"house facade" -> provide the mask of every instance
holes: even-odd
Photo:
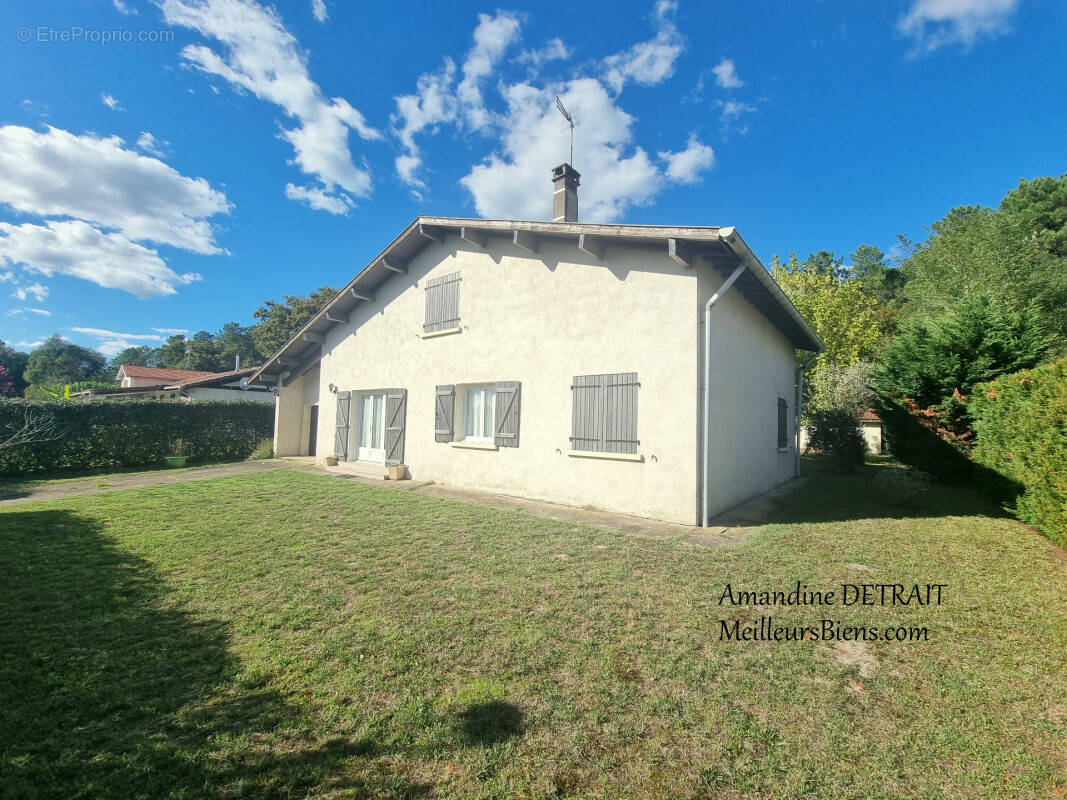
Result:
[[[317,455],[370,464],[403,464],[414,479],[694,524],[792,478],[796,472],[796,347],[819,350],[820,342],[733,229],[522,222],[420,217],[250,379],[277,387],[275,446],[278,455]],[[711,347],[705,352],[704,319],[711,319]],[[710,375],[705,409],[704,374]]]

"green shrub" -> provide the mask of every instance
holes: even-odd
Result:
[[[257,460],[274,458],[273,443],[273,438],[265,438],[258,442],[248,458],[250,460]]]
[[[976,461],[1019,485],[1022,490],[1011,509],[1020,519],[1033,525],[1059,544],[1067,545],[1067,358],[1050,364],[1005,376],[976,387],[968,404],[977,434],[977,443],[972,456]]]
[[[830,409],[816,411],[810,415],[808,446],[815,451],[828,454],[841,464],[851,469],[863,463],[866,452],[866,445],[861,428],[855,417],[848,410]]]
[[[139,401],[78,403],[11,399],[0,401],[0,443],[22,427],[27,411],[54,414],[59,435],[49,440],[0,449],[0,474],[13,475],[106,467],[132,467],[150,465],[171,454],[172,444],[181,439],[184,453],[193,460],[225,461],[246,459],[259,442],[273,434],[274,409],[270,405],[252,402],[207,402],[185,403],[157,401]]]

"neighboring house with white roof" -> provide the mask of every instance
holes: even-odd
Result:
[[[368,465],[404,465],[412,478],[696,525],[798,474],[796,349],[819,351],[823,345],[734,228],[581,224],[576,221],[578,174],[567,164],[554,169],[556,222],[418,217],[252,376],[250,383],[277,387],[275,446],[278,456],[315,454]]]

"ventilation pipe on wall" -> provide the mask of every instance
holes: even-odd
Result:
[[[706,527],[710,520],[709,509],[710,435],[711,405],[710,400],[711,352],[711,324],[713,307],[729,289],[746,268],[747,264],[743,260],[706,303],[704,311],[704,386],[702,476],[702,526]]]

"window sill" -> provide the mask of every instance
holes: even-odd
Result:
[[[495,443],[489,442],[463,441],[454,441],[450,443],[452,447],[468,449],[489,450],[497,450],[498,448]]]
[[[447,335],[462,333],[462,327],[453,327],[455,328],[450,328],[432,332],[420,334],[421,338],[424,339],[434,338]]]
[[[614,453],[591,451],[585,451],[569,450],[565,452],[569,457],[586,458],[640,462],[644,462],[644,457],[640,454]]]

